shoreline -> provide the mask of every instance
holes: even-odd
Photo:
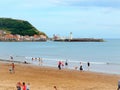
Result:
[[[95,66],[96,65],[91,64],[90,68],[89,66],[89,71],[87,66],[86,65],[85,67],[86,63],[84,63],[83,66],[84,67],[83,71],[88,72],[98,73],[105,74],[116,75],[120,75],[119,71],[118,73],[117,73],[110,71],[112,72],[106,71],[106,70],[110,68],[105,67],[107,66],[112,67],[108,64],[104,64],[101,66],[102,65],[97,65]],[[18,61],[20,60],[16,61],[18,60],[11,61],[11,60],[0,59],[0,62],[13,63],[11,62],[18,64],[28,64],[32,66],[41,67],[53,68],[58,69],[57,65],[57,63],[55,67],[55,65],[49,65],[45,63],[47,62],[42,63],[42,65],[39,64],[39,62],[31,62],[26,60]],[[73,67],[69,66],[66,68],[65,66],[61,69],[64,70],[69,70],[76,71],[80,71],[79,68],[79,67],[78,65],[76,70],[75,67],[71,66]],[[99,68],[97,71],[96,67],[97,66],[97,68]],[[102,70],[98,70],[100,69],[100,66]],[[104,69],[104,68],[108,68],[105,70]]]
[[[43,68],[50,69],[59,70],[58,67],[50,66],[43,66],[45,65],[40,66],[32,63],[27,63],[29,62],[26,63],[22,61],[12,61],[8,60],[0,59],[0,63],[7,64],[11,64],[12,63],[23,66],[27,66],[30,67],[28,66],[38,68]],[[73,72],[71,71],[75,72],[73,71],[78,72],[85,72],[99,74],[108,75],[112,75],[119,76],[120,74],[108,73],[96,71],[86,70],[81,71],[78,69],[79,70],[68,68],[63,68],[59,71],[69,71]]]
[[[0,90],[7,90],[8,88],[12,88],[9,90],[16,90],[16,84],[18,81],[23,82],[30,83],[30,90],[56,90],[52,87],[56,86],[58,89],[59,90],[94,90],[116,90],[117,88],[117,83],[120,78],[120,76],[118,75],[111,74],[99,73],[88,71],[79,71],[67,69],[59,70],[56,68],[49,67],[43,66],[37,66],[29,64],[17,63],[15,63],[15,73],[10,74],[8,70],[10,66],[11,62],[7,62],[1,61],[0,64]]]

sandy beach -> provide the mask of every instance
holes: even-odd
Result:
[[[55,90],[54,87],[55,85],[57,88],[57,90],[116,90],[117,88],[117,84],[120,77],[119,75],[107,74],[83,71],[69,70],[66,69],[62,70],[58,70],[58,68],[44,67],[40,67],[27,64],[21,64],[15,63],[15,73],[11,73],[10,74],[9,69],[11,65],[11,62],[6,62],[8,63],[2,62],[0,62],[0,90],[16,90],[16,83],[20,81],[21,82],[30,83],[30,90]]]

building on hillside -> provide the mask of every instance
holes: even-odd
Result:
[[[4,31],[0,30],[0,41],[46,41],[47,39],[47,37],[43,35],[39,35],[29,36],[27,35],[23,36],[16,34],[17,35],[10,34],[6,34]]]
[[[3,30],[0,30],[0,35],[3,35],[7,33]]]
[[[47,37],[44,35],[40,35],[40,39],[43,40],[47,40]]]

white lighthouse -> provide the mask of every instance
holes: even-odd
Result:
[[[72,38],[72,32],[70,32],[70,41]]]

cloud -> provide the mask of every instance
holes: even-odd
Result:
[[[20,3],[20,6],[22,6],[26,8],[37,8],[44,7],[48,7],[52,6],[51,2],[48,0],[41,0],[43,1],[37,0],[25,0],[24,2]]]
[[[120,0],[2,0],[4,1],[0,1],[0,5],[2,6],[3,5],[7,6],[5,5],[9,5],[9,6],[14,4],[15,6],[19,5],[18,6],[31,8],[46,7],[61,6],[67,6],[82,7],[109,7],[116,8],[120,8]]]
[[[8,7],[14,7],[14,5],[17,9],[17,7],[20,8],[26,8],[24,9],[29,8],[42,8],[57,7],[63,7],[61,6],[66,7],[82,7],[86,8],[95,7],[107,7],[116,8],[120,8],[120,0],[16,0],[18,1],[14,0],[9,0],[11,1],[7,0],[3,0],[5,1],[0,1],[0,6],[2,7],[3,5],[5,9],[6,5]],[[10,6],[11,5],[13,6]]]
[[[74,6],[85,7],[109,7],[116,8],[120,8],[120,0],[49,0],[55,4],[60,5]]]

